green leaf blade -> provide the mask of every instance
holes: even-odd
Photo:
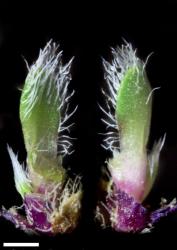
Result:
[[[150,127],[151,115],[152,100],[149,96],[151,92],[151,88],[144,71],[142,66],[129,68],[126,72],[120,84],[120,88],[118,92],[117,98],[116,113],[116,117],[118,121],[120,132],[120,144],[121,150],[129,150],[131,146],[135,150],[139,150],[141,151],[145,149],[148,140]]]

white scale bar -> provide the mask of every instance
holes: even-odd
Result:
[[[24,243],[26,242],[22,243],[18,243],[16,242],[14,243],[3,243],[3,247],[39,247],[39,243]]]

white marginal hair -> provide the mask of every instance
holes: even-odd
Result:
[[[166,138],[166,134],[156,142],[154,144],[151,151],[148,155],[148,164],[150,177],[150,181],[151,185],[150,184],[149,190],[150,190],[155,181],[155,179],[158,173],[159,161],[160,157],[160,153],[165,143]]]
[[[21,100],[22,105],[26,105],[25,112],[22,117],[22,121],[29,118],[33,108],[37,102],[42,96],[44,91],[48,92],[46,93],[47,103],[53,102],[57,102],[58,106],[58,112],[60,112],[60,120],[58,129],[58,133],[60,133],[67,130],[68,131],[73,124],[70,123],[69,120],[76,111],[77,110],[77,106],[71,111],[69,111],[70,98],[74,95],[75,91],[74,90],[70,93],[68,89],[69,84],[72,78],[70,73],[72,62],[74,57],[65,65],[62,64],[62,51],[59,51],[59,45],[57,45],[51,39],[44,48],[43,51],[41,48],[40,51],[39,56],[35,63],[30,67],[28,66],[29,71],[26,80],[28,84],[27,88],[25,88],[25,93],[27,97]],[[65,154],[70,153],[71,142],[73,138],[67,135],[61,135],[57,142],[61,151],[57,153]],[[56,94],[55,100],[52,99],[52,93],[55,88]]]
[[[102,93],[106,100],[106,104],[104,108],[100,105],[99,106],[105,116],[102,120],[106,126],[107,132],[103,135],[105,135],[105,139],[104,139],[102,144],[103,148],[112,152],[116,150],[119,151],[119,125],[116,117],[115,110],[116,112],[117,99],[118,93],[122,79],[126,71],[131,67],[135,67],[139,71],[140,66],[142,65],[142,74],[145,67],[146,63],[144,63],[137,57],[136,53],[136,49],[134,50],[131,44],[125,41],[126,42],[122,46],[115,49],[111,48],[113,59],[110,63],[103,58],[104,78],[106,83],[105,87],[101,89]]]
[[[17,157],[14,153],[12,149],[7,145],[7,148],[9,155],[10,156],[13,168],[14,176],[15,185],[17,190],[21,195],[23,198],[24,196],[24,188],[28,188],[26,189],[30,190],[32,189],[31,182],[28,175],[28,171],[20,164]]]

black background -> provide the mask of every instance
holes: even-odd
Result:
[[[96,199],[96,184],[99,177],[101,167],[106,157],[105,153],[100,146],[101,138],[96,134],[103,128],[100,121],[101,113],[98,108],[97,102],[101,97],[99,90],[103,80],[103,73],[101,61],[101,57],[110,58],[110,47],[115,47],[122,44],[124,38],[138,49],[138,54],[144,61],[150,53],[154,51],[147,66],[147,73],[152,86],[162,88],[155,92],[154,99],[151,132],[149,146],[166,132],[167,136],[161,159],[161,169],[156,184],[146,201],[156,208],[162,196],[170,200],[177,195],[177,99],[176,95],[177,85],[176,73],[177,69],[177,0],[165,1],[116,1],[98,2],[93,4],[85,2],[81,3],[66,3],[49,1],[38,6],[30,1],[23,4],[18,3],[12,4],[7,1],[0,3],[0,203],[7,207],[21,204],[21,199],[15,190],[11,163],[6,148],[7,143],[17,152],[21,161],[25,160],[26,154],[18,115],[20,92],[17,88],[23,85],[27,70],[23,59],[23,55],[30,64],[37,58],[39,50],[52,38],[61,45],[61,48],[64,52],[64,61],[68,61],[71,57],[75,56],[72,72],[73,79],[71,85],[76,91],[74,102],[79,105],[78,113],[75,117],[76,123],[74,134],[78,137],[75,153],[67,161],[67,165],[71,166],[74,172],[82,174],[85,193],[83,201],[83,213],[78,229],[70,235],[58,236],[53,238],[30,236],[16,229],[9,223],[0,219],[0,241],[40,241],[41,249],[67,249],[71,247],[75,249],[94,249],[98,244],[97,249],[117,249],[121,247],[153,247],[154,245],[169,246],[175,243],[177,228],[177,215],[170,216],[159,223],[151,234],[143,235],[127,235],[115,233],[108,229],[104,231],[99,229],[93,221],[93,210]]]

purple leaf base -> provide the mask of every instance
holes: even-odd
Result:
[[[24,204],[26,215],[26,217],[18,213],[17,209],[14,207],[8,210],[4,208],[2,209],[1,216],[10,221],[18,228],[30,233],[31,232],[44,233],[48,235],[52,235],[53,234],[52,230],[52,226],[50,222],[49,221],[51,211],[50,210],[46,205],[47,205],[45,201],[39,196],[31,195],[27,195],[24,199]]]
[[[162,218],[173,212],[177,211],[177,205],[176,201],[173,201],[169,204],[162,205],[162,207],[152,212],[141,204],[135,201],[135,199],[123,191],[114,187],[113,191],[106,197],[106,206],[109,213],[111,224],[111,225],[116,231],[123,232],[141,232],[144,230],[150,230],[150,228]]]

